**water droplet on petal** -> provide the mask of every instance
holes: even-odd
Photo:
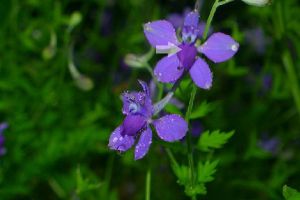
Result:
[[[238,45],[236,44],[234,44],[231,46],[231,50],[236,52],[238,49]]]
[[[113,143],[117,142],[118,140],[118,138],[116,137],[113,138]]]

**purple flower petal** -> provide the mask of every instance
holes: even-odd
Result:
[[[144,157],[148,151],[152,142],[152,131],[150,127],[148,126],[146,130],[143,132],[141,134],[139,141],[136,146],[135,149],[135,160],[136,160],[140,159]]]
[[[183,74],[184,68],[182,67],[178,67],[180,66],[180,62],[177,56],[178,55],[173,55],[169,57],[167,56],[162,58],[157,64],[154,70],[154,73],[157,78],[160,82],[166,82],[164,83],[174,82]]]
[[[150,96],[150,91],[148,86],[147,83],[141,80],[138,80],[143,89],[144,93],[148,96]]]
[[[6,129],[8,128],[8,123],[4,122],[2,123],[0,123],[0,134]]]
[[[194,83],[199,87],[205,89],[209,89],[212,85],[212,73],[208,65],[203,59],[200,58],[199,57],[191,68],[189,72]]]
[[[202,22],[200,22],[198,26],[198,37],[202,38],[204,31],[205,31],[206,23]],[[211,32],[210,30],[209,32]],[[211,28],[210,29],[211,31]]]
[[[4,145],[5,139],[5,138],[1,133],[0,135],[0,147]]]
[[[209,37],[207,41],[198,49],[201,53],[205,54],[208,58],[216,63],[225,61],[229,59],[235,55],[239,48],[239,44],[233,39],[228,35],[221,33],[214,33],[213,35]]]
[[[167,18],[167,20],[175,27],[173,28],[178,28],[182,26],[183,22],[183,18],[182,15],[178,14],[170,14]]]
[[[178,115],[174,114],[170,114],[172,115],[167,115],[159,119],[154,121],[153,124],[157,132],[159,137],[163,140],[170,142],[176,141],[181,139],[185,136],[188,129],[188,126],[186,122],[183,118]]]
[[[145,126],[146,122],[146,118],[144,116],[140,115],[127,115],[123,122],[122,126],[122,130],[121,135],[125,135],[134,136]]]
[[[184,21],[184,26],[190,26],[197,27],[199,22],[199,13],[197,11],[193,11],[189,13],[188,13],[185,18]]]
[[[159,20],[157,21],[151,22],[144,24],[144,33],[150,44],[151,44],[155,49],[157,45],[167,45],[170,43],[177,45],[179,43],[177,39],[176,32],[174,28],[171,23],[165,20]]]
[[[122,94],[123,106],[122,110],[123,114],[128,115],[139,114],[145,116],[151,116],[153,112],[153,109],[150,95],[148,95],[144,92],[126,92]],[[144,88],[144,90],[149,90],[146,88]]]
[[[117,127],[111,135],[109,141],[109,145],[108,143],[109,148],[113,150],[117,150],[121,152],[127,151],[129,149],[133,146],[134,142],[134,138],[135,137],[126,135],[122,136],[121,134],[122,130],[122,127],[120,126],[118,127]]]
[[[192,66],[195,61],[197,53],[197,51],[196,47],[192,44],[193,45],[187,44],[183,44],[179,46],[182,50],[176,54],[181,64],[185,69],[189,70],[191,66]]]
[[[2,156],[6,154],[6,148],[2,147],[0,147],[0,156]]]

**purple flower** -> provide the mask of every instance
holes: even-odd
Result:
[[[171,83],[176,81],[183,75],[185,71],[189,71],[191,78],[198,87],[205,89],[209,89],[212,84],[212,73],[207,63],[201,58],[197,56],[198,52],[203,54],[215,63],[223,62],[231,58],[238,50],[239,44],[228,35],[221,33],[213,33],[202,45],[198,46],[196,44],[196,40],[201,37],[201,31],[199,27],[199,15],[197,11],[191,11],[185,18],[180,39],[177,38],[175,29],[169,21],[162,20],[146,23],[144,26],[144,32],[147,39],[151,45],[155,48],[163,46],[175,45],[181,50],[175,54],[164,57],[158,62],[154,70],[154,74],[160,82]]]
[[[167,19],[173,26],[176,29],[182,28],[184,25],[184,21],[186,17],[190,12],[191,14],[191,10],[190,8],[186,8],[182,14],[174,13],[175,14],[170,14],[167,18]],[[205,29],[206,23],[202,22],[201,21],[198,25],[199,36],[201,36],[201,38],[203,34]]]
[[[266,134],[263,134],[263,135],[259,142],[258,141],[258,146],[259,146],[266,151],[273,154],[274,155],[278,152],[278,148],[280,143],[280,140],[278,138],[274,137],[270,137]]]
[[[261,55],[265,53],[266,46],[268,42],[268,40],[265,35],[263,31],[264,30],[260,28],[256,28],[254,29],[250,29],[245,31],[245,36],[246,42],[250,44],[257,53]]]
[[[167,20],[173,25],[175,29],[180,28],[184,25],[184,19],[191,11],[191,9],[189,8],[185,8],[183,13],[181,14],[175,13],[168,15]]]
[[[4,146],[5,138],[3,135],[3,131],[8,128],[8,124],[4,122],[5,123],[1,123],[0,126],[0,156],[3,156],[6,152],[6,150]]]
[[[143,158],[147,153],[152,142],[152,131],[149,124],[152,124],[156,130],[159,137],[163,140],[169,142],[177,141],[181,139],[185,136],[188,129],[188,126],[184,119],[178,115],[174,114],[166,115],[158,119],[152,119],[154,111],[151,98],[149,89],[146,83],[142,81],[139,81],[144,91],[136,92],[126,92],[122,95],[123,103],[122,113],[126,116],[122,124],[114,130],[110,137],[109,141],[109,145],[110,149],[117,150],[121,152],[124,152],[131,148],[135,143],[138,139],[138,141],[135,146],[135,160]]]
[[[272,85],[272,75],[270,74],[265,74],[264,76],[263,74],[262,81],[262,87],[263,91],[269,91],[271,89]]]
[[[203,127],[201,123],[199,123],[201,122],[197,120],[193,120],[192,122],[191,120],[191,127],[190,131],[192,136],[194,137],[198,137],[202,134],[203,130]]]

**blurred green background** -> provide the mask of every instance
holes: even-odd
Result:
[[[149,82],[151,77],[147,70],[130,68],[124,62],[124,57],[129,53],[144,54],[150,48],[143,34],[142,24],[149,21],[165,18],[172,13],[182,14],[185,8],[193,8],[195,2],[190,0],[34,0],[7,0],[0,3],[0,122],[8,122],[9,128],[4,131],[6,154],[0,158],[0,199],[50,199],[117,199],[132,200],[144,198],[146,169],[150,165],[152,169],[152,199],[188,199],[184,194],[183,188],[176,183],[176,178],[170,167],[168,158],[161,147],[167,145],[155,140],[146,158],[135,162],[131,151],[122,155],[111,151],[107,147],[109,135],[122,120],[120,93],[125,90],[138,89],[137,78]],[[211,156],[217,157],[220,161],[215,181],[208,184],[208,194],[200,199],[275,200],[283,199],[281,192],[284,183],[300,189],[300,93],[299,89],[300,67],[300,9],[298,0],[274,0],[271,5],[263,8],[249,6],[237,0],[218,9],[212,25],[212,31],[221,31],[232,35],[240,44],[240,50],[233,60],[225,63],[211,66],[214,73],[214,85],[210,91],[199,90],[195,107],[198,108],[206,100],[209,105],[209,112],[194,120],[201,123],[204,130],[235,130],[235,135],[223,149],[208,155],[196,154],[198,160]],[[206,20],[213,2],[206,0],[201,9],[201,20]],[[180,144],[170,145],[179,161],[186,161],[185,154],[180,151]],[[187,105],[190,90],[188,86],[182,94],[178,93],[176,97]],[[154,66],[160,56],[154,56],[150,64]],[[74,73],[74,67],[82,74]],[[257,36],[254,30],[260,30]]]

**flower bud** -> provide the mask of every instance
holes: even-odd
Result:
[[[134,54],[127,54],[124,59],[125,64],[129,66],[130,67],[136,68],[140,68],[144,66],[145,64],[144,60],[141,59],[141,57]]]
[[[244,2],[250,5],[262,7],[265,6],[271,2],[271,0],[241,0]]]

